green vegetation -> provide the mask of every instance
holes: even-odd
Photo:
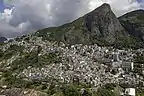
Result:
[[[80,90],[77,90],[79,89],[72,85],[61,85],[61,88],[59,85],[59,88],[57,88],[53,85],[52,84],[49,88],[47,93],[49,94],[47,95],[51,95],[58,96],[55,94],[59,94],[60,92],[61,96],[80,96]]]
[[[55,80],[49,81],[44,81],[34,80],[36,81],[23,80],[22,78],[18,78],[12,75],[11,72],[13,71],[9,71],[9,70],[5,72],[4,72],[3,76],[6,77],[5,80],[5,84],[9,86],[8,87],[12,88],[16,87],[17,88],[27,88],[39,90],[39,91],[47,93],[48,96],[120,96],[119,93],[121,89],[118,85],[114,84],[107,84],[104,86],[103,86],[96,91],[93,90],[92,91],[90,86],[85,84],[67,84],[55,82]],[[84,94],[86,95],[81,95],[81,89],[84,88],[85,88]],[[48,84],[49,82],[50,84],[50,85]]]
[[[135,63],[144,64],[144,54],[139,55],[141,54],[137,54],[137,56],[135,58]]]
[[[55,27],[47,28],[37,31],[34,35],[38,36],[39,37],[44,37],[41,39],[45,40],[56,41],[60,42],[58,41],[63,41],[63,42],[67,41],[68,38],[71,39],[69,38],[73,38],[71,37],[67,37],[66,34],[68,35],[72,34],[69,32],[73,32],[75,35],[76,36],[82,35],[80,34],[81,32],[79,31],[83,30],[83,23],[82,25],[83,18],[79,18],[79,19],[70,23],[62,25],[63,26]],[[78,31],[80,32],[77,32]]]
[[[63,86],[62,89],[61,89],[64,95],[65,96],[79,96],[80,94],[80,93],[77,88],[76,88],[73,86]]]
[[[12,74],[12,71],[8,71],[2,75],[6,78],[5,79],[4,85],[5,83],[8,87],[13,88],[30,88],[30,87],[33,83],[30,81],[23,80],[22,78],[17,78],[14,76],[12,76],[11,72]]]
[[[114,94],[111,90],[107,89],[99,89],[97,93],[97,96],[114,96]]]
[[[24,46],[13,45],[9,45],[11,46],[6,50],[18,52],[22,52],[24,48]]]
[[[12,62],[11,66],[10,64],[10,69],[6,70],[3,71],[3,76],[1,76],[5,78],[5,82],[7,86],[8,85],[10,87],[26,88],[31,88],[33,85],[35,89],[35,86],[39,86],[42,85],[41,82],[37,82],[24,80],[22,79],[24,78],[18,77],[15,75],[13,74],[18,74],[23,71],[23,70],[28,68],[29,66],[33,67],[37,68],[35,67],[39,68],[44,67],[46,65],[53,63],[57,63],[61,62],[61,58],[60,60],[57,55],[55,53],[51,53],[39,56],[38,55],[39,52],[37,51],[33,51],[29,53],[22,53],[22,57],[19,58]],[[42,90],[43,89],[46,87],[42,86]],[[16,47],[14,46],[10,48],[12,48],[12,49]],[[10,56],[13,55],[12,53]],[[1,50],[0,52],[1,54]]]
[[[135,37],[131,36],[128,38],[123,38],[119,40],[118,39],[114,46],[116,48],[122,49],[123,48],[130,48],[134,49],[143,48],[144,44],[144,43],[139,40],[138,38],[133,38]]]
[[[59,63],[61,61],[57,56],[55,53],[51,53],[40,56],[38,56],[38,52],[34,51],[33,52],[27,53],[25,53],[23,57],[19,58],[19,59],[14,61],[11,65],[11,70],[14,71],[16,70],[17,71],[23,70],[30,66],[33,67],[43,67],[45,65],[52,63]]]
[[[15,40],[19,42],[22,41],[22,37],[16,37]]]
[[[135,10],[137,11],[133,11],[124,15],[120,17],[119,18],[120,22],[125,29],[129,32],[129,34],[135,37],[136,37],[136,40],[138,40],[131,45],[136,45],[131,47],[142,48],[143,48],[144,44],[143,39],[144,29],[143,31],[144,23],[144,10]]]
[[[99,88],[97,92],[93,93],[96,94],[93,96],[120,96],[120,91],[122,91],[122,88],[119,86],[115,84],[111,84],[109,83],[103,86],[101,87],[103,88]]]
[[[107,84],[101,88],[100,87],[97,91],[91,90],[91,87],[87,88],[83,87],[78,86],[80,85],[70,84],[62,84],[61,87],[57,88],[56,89],[54,85],[51,85],[48,91],[49,96],[50,95],[58,96],[60,95],[55,95],[60,93],[61,95],[59,96],[120,96],[120,92],[121,88],[117,85],[113,84]],[[84,95],[81,95],[81,91],[79,91],[83,88],[85,88]]]
[[[135,10],[137,11],[133,11],[126,14],[118,18],[121,20],[123,20],[125,18],[127,20],[132,20],[134,21],[130,21],[133,22],[135,21],[137,24],[139,22],[144,23],[140,21],[143,21],[144,19],[144,10]]]
[[[138,92],[137,92],[136,96],[144,96],[144,91],[140,91]]]
[[[135,63],[134,68],[134,72],[139,74],[139,75],[143,76],[142,71],[144,68],[143,63],[144,65],[144,54],[137,54],[136,58],[135,56],[134,59]]]
[[[44,65],[52,63],[60,63],[61,61],[58,57],[57,59],[57,55],[53,53],[51,53],[41,56],[38,57],[38,62],[42,64],[43,65]]]
[[[2,60],[6,60],[10,58],[19,52],[22,52],[24,48],[23,46],[14,45],[10,45],[10,47],[5,51],[0,50],[0,62]]]
[[[8,43],[0,42],[0,46],[6,45]]]

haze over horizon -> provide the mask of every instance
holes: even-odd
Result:
[[[93,10],[104,3],[107,3],[111,5],[112,9],[117,16],[120,16],[128,12],[139,9],[144,9],[144,0],[84,0],[37,0],[0,0],[0,25],[0,32],[1,36],[4,36],[9,38],[22,35],[27,33],[36,31],[36,30],[48,27],[54,26],[58,26],[60,25],[74,20]]]

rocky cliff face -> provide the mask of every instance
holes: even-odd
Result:
[[[86,26],[88,30],[91,35],[91,40],[94,41],[93,40],[95,41],[95,39],[99,41],[103,41],[109,44],[115,44],[113,43],[117,41],[117,40],[121,38],[125,38],[125,36],[129,36],[128,35],[125,30],[120,23],[115,15],[112,11],[110,7],[111,6],[107,4],[103,4],[103,5],[93,11],[85,16],[84,19],[85,17]],[[95,43],[97,43],[97,42],[93,42]]]

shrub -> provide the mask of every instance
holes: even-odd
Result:
[[[80,96],[80,94],[77,88],[71,85],[72,86],[63,86],[62,91],[64,95],[65,96]]]
[[[97,95],[100,96],[114,96],[114,94],[111,90],[105,89],[100,89],[97,91]]]

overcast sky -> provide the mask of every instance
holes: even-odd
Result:
[[[0,0],[0,34],[7,37],[13,37],[21,35],[27,33],[34,32],[34,31],[39,29],[48,27],[53,26],[57,26],[71,21],[93,10],[99,6],[104,3],[108,3],[111,5],[112,9],[117,16],[123,15],[124,14],[133,10],[140,9],[144,9],[144,0],[4,0]]]

